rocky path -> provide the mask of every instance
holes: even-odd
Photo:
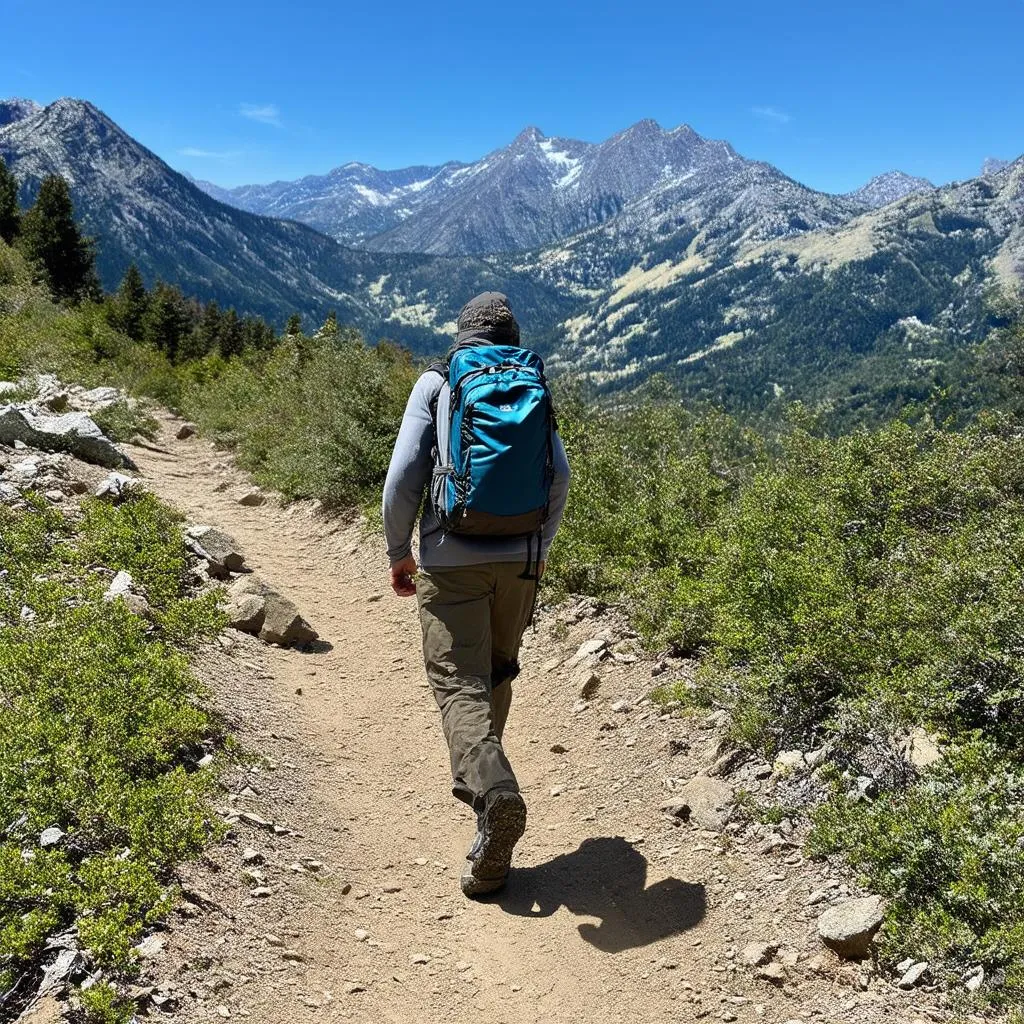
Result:
[[[804,861],[780,836],[736,826],[722,831],[680,824],[659,812],[659,805],[714,754],[717,736],[707,723],[662,716],[645,698],[652,685],[650,662],[600,664],[600,692],[581,703],[578,677],[563,664],[584,640],[622,627],[583,610],[553,630],[550,622],[529,636],[506,741],[531,811],[507,892],[485,903],[467,902],[458,890],[458,874],[473,828],[469,813],[452,799],[436,709],[422,679],[414,603],[391,595],[378,543],[299,506],[238,504],[246,479],[203,439],[174,440],[174,422],[166,420],[158,450],[131,449],[148,486],[195,522],[222,527],[239,541],[251,567],[295,601],[324,640],[309,652],[271,648],[239,633],[206,651],[199,663],[219,708],[237,732],[244,767],[228,769],[220,811],[233,820],[232,830],[186,878],[187,903],[157,943],[147,973],[176,1020],[195,1021],[241,1016],[268,1024],[299,1021],[494,1022],[691,1021],[839,1022],[940,1019],[925,992],[903,993],[822,951],[814,926],[824,905],[844,893],[842,875]],[[778,948],[757,957],[752,942]]]

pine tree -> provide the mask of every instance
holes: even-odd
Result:
[[[217,302],[212,300],[204,306],[197,329],[199,343],[198,347],[204,356],[218,349],[220,336],[224,317]]]
[[[230,308],[223,318],[218,341],[220,353],[225,358],[240,355],[244,348],[244,338],[242,325],[234,308]]]
[[[0,156],[0,237],[4,242],[11,243],[19,233],[21,216],[18,201],[18,184],[12,173],[8,169],[4,160]]]
[[[326,320],[317,333],[317,337],[328,339],[337,337],[339,331],[339,327],[335,311],[331,310],[328,315]]]
[[[143,326],[149,303],[149,296],[137,264],[131,263],[125,273],[113,301],[112,310],[112,321],[115,326],[134,340],[141,341],[143,337]]]
[[[294,336],[302,333],[302,319],[300,313],[293,313],[288,319],[285,329],[286,336]]]
[[[142,327],[143,340],[167,354],[172,360],[176,359],[183,341],[191,330],[192,324],[187,303],[178,289],[159,281],[152,292]]]
[[[35,269],[38,280],[47,284],[56,299],[64,301],[78,301],[99,296],[100,288],[94,265],[94,245],[92,240],[82,235],[75,222],[72,203],[66,182],[56,175],[45,178],[35,202],[21,220],[20,243],[28,259]]]

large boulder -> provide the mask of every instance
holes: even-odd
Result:
[[[733,808],[735,795],[732,786],[722,780],[698,775],[685,784],[673,798],[662,804],[661,811],[710,830],[722,830],[727,823]]]
[[[846,900],[828,910],[819,918],[818,931],[823,943],[844,959],[861,959],[869,952],[872,941],[884,922],[884,909],[881,897],[868,896]]]
[[[86,413],[72,412],[53,416],[31,411],[23,406],[6,405],[0,407],[0,443],[10,445],[19,441],[33,448],[49,451],[65,451],[84,461],[110,468],[125,467],[135,469],[135,465],[101,430]]]

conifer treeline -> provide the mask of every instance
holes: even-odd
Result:
[[[55,174],[44,179],[33,207],[22,213],[18,201],[18,183],[0,157],[0,239],[21,249],[33,271],[34,281],[47,286],[56,301],[73,304],[91,300],[102,304],[109,323],[134,340],[156,347],[176,363],[213,354],[226,358],[270,349],[278,342],[275,330],[263,318],[239,314],[234,308],[222,310],[216,301],[204,303],[186,297],[178,287],[159,280],[148,290],[136,264],[129,266],[115,295],[104,296],[95,268],[95,241],[83,235],[77,226],[67,182]],[[286,324],[286,335],[299,335],[302,331],[301,317],[295,313]],[[332,321],[337,332],[333,312],[324,328],[325,332]]]

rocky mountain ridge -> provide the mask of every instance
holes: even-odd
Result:
[[[457,162],[387,171],[354,161],[321,176],[225,189],[206,181],[196,183],[216,199],[249,211],[299,220],[342,241],[381,251],[457,254],[517,253],[554,243],[617,218],[627,206],[648,210],[677,191],[691,192],[694,185],[728,190],[754,166],[788,188],[797,184],[773,167],[740,156],[727,142],[705,139],[686,124],[668,131],[652,120],[641,121],[599,144],[548,136],[535,126],[523,130],[513,142],[470,164]],[[918,189],[934,187],[928,182],[896,171],[878,177],[856,193],[822,199],[824,194],[799,186],[819,204],[833,200],[838,215],[846,216],[890,202]]]

